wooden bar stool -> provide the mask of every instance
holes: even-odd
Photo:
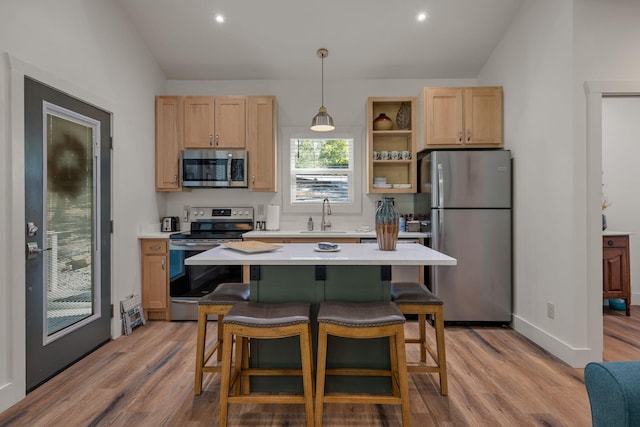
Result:
[[[225,427],[227,423],[228,405],[232,403],[304,404],[305,408],[307,427],[313,426],[313,368],[310,317],[310,303],[272,303],[240,302],[233,306],[224,318],[224,333],[220,398],[220,426]],[[245,343],[249,338],[266,339],[285,338],[299,336],[301,360],[301,369],[261,368],[249,368],[247,359],[243,353],[248,347]],[[251,394],[247,387],[249,376],[301,376],[303,381],[303,394]],[[232,345],[236,337],[236,363],[232,368]]]
[[[408,372],[437,372],[439,375],[441,396],[448,395],[443,311],[443,301],[430,292],[424,285],[416,282],[391,282],[391,298],[403,314],[418,314],[419,338],[405,338],[405,344],[420,344],[420,364],[408,364]],[[433,315],[434,319],[435,341],[435,349],[429,345],[426,339],[426,315]],[[426,364],[426,355],[428,351],[436,366]]]
[[[214,291],[202,297],[198,302],[198,323],[196,357],[196,363],[194,393],[197,395],[201,394],[203,377],[203,372],[220,372],[221,368],[219,364],[214,366],[206,364],[215,352],[219,363],[222,359],[223,319],[236,302],[247,301],[250,295],[250,285],[242,283],[222,283],[216,287]],[[206,335],[208,319],[208,315],[217,315],[217,334],[216,339],[209,351],[205,353],[206,347]]]
[[[315,427],[321,426],[323,421],[323,404],[328,403],[387,404],[401,405],[403,426],[410,427],[410,419],[408,384],[404,340],[404,317],[396,305],[390,302],[351,303],[347,302],[322,302],[320,307],[317,319],[319,324],[317,366],[315,417]],[[389,338],[390,356],[391,365],[389,370],[377,369],[347,368],[326,369],[328,335],[354,339]],[[325,377],[336,375],[363,376],[391,376],[392,395],[378,395],[362,393],[325,393]]]

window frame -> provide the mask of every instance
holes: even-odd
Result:
[[[282,185],[282,208],[284,213],[316,214],[322,205],[322,201],[296,204],[291,203],[291,181],[292,177],[291,152],[291,139],[353,139],[353,203],[336,203],[331,205],[332,211],[337,213],[362,214],[362,176],[365,168],[360,167],[363,163],[364,140],[363,129],[359,127],[336,127],[335,131],[321,133],[312,131],[308,128],[298,127],[282,127],[281,131],[282,139],[281,162],[283,166],[281,179]]]

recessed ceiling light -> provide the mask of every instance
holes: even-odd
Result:
[[[416,17],[417,21],[422,22],[426,21],[428,17],[428,13],[426,11],[424,12],[419,12]]]
[[[216,22],[220,23],[224,23],[225,21],[225,17],[221,14],[216,14],[215,17]]]

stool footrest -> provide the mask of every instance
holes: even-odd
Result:
[[[366,369],[344,368],[338,369],[325,369],[326,376],[372,376],[389,377],[393,374],[390,370],[372,369]]]
[[[397,405],[403,403],[400,397],[381,395],[354,394],[332,393],[328,393],[324,395],[323,400],[326,403],[345,403],[348,399],[348,403],[359,404],[392,404]]]
[[[276,404],[285,404],[289,403],[304,404],[306,398],[302,395],[269,394],[261,394],[255,393],[251,395],[233,396],[228,396],[228,403],[253,403]]]

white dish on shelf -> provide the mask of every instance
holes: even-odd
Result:
[[[393,188],[411,188],[411,184],[406,183],[403,183],[399,184],[393,184]]]
[[[319,247],[314,248],[314,251],[319,252],[336,252],[341,250],[340,246],[335,246],[337,247],[329,249],[325,249],[317,248]]]
[[[375,188],[391,188],[394,186],[391,184],[378,184],[374,183],[373,186]]]

